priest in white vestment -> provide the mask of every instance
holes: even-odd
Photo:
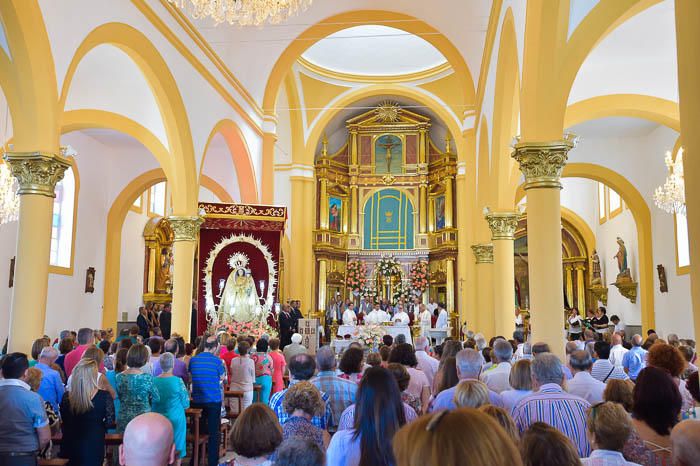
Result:
[[[380,312],[381,312],[379,304],[375,304],[373,309],[364,317],[364,322],[369,325],[376,325],[380,323]]]
[[[397,311],[391,320],[396,324],[403,325],[407,325],[410,323],[410,319],[409,315],[405,312],[402,304],[397,305]]]
[[[432,317],[431,313],[425,305],[421,303],[420,308],[420,312],[419,317],[421,332],[421,336],[429,338],[429,333],[432,323],[431,319]]]
[[[447,312],[441,304],[439,307],[439,312],[435,327],[439,329],[443,329],[448,327],[448,314]]]
[[[353,325],[353,326],[357,324],[357,317],[353,309],[349,307],[343,312],[342,317],[342,321],[343,325]]]

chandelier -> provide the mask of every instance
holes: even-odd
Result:
[[[656,206],[668,213],[685,215],[686,211],[684,179],[682,158],[683,154],[683,148],[679,149],[675,162],[670,152],[666,152],[664,161],[668,171],[667,177],[663,186],[658,186],[655,191],[653,196]]]
[[[17,194],[17,183],[9,168],[7,163],[0,163],[0,225],[12,222],[18,220],[19,208],[19,197]]]
[[[308,8],[314,0],[167,0],[181,9],[187,9],[195,19],[200,19],[212,18],[217,25],[225,21],[232,25],[236,24],[244,26],[254,25],[259,26],[265,23],[276,24],[280,23]]]

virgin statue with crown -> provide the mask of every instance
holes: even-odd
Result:
[[[219,306],[219,314],[223,321],[248,322],[261,318],[262,312],[254,281],[249,268],[247,267],[249,260],[245,254],[239,253],[234,253],[229,259],[229,265],[232,269],[225,283]]]

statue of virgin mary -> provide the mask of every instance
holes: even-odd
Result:
[[[224,320],[243,322],[248,322],[256,319],[261,314],[260,309],[259,299],[251,273],[247,267],[248,259],[243,253],[236,253],[228,260],[232,270],[227,279],[224,287],[219,306],[219,312]]]

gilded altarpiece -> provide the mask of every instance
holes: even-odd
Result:
[[[162,217],[152,217],[144,228],[143,234],[145,242],[143,303],[167,303],[172,301],[172,281],[174,261],[172,248],[174,237],[174,233],[168,220]]]
[[[367,266],[367,286],[377,291],[377,299],[387,299],[393,302],[399,290],[408,291],[408,297],[418,297],[427,303],[430,298],[443,302],[453,318],[457,315],[455,297],[457,242],[454,190],[457,154],[453,153],[449,136],[438,146],[430,137],[431,119],[389,101],[346,121],[347,142],[334,153],[329,152],[325,137],[315,163],[318,202],[314,240],[317,282],[315,296],[319,317],[323,317],[331,301],[339,298],[359,301],[363,293],[345,287],[345,269],[348,261],[363,261]],[[421,293],[411,289],[410,270],[419,261],[429,261],[431,273],[428,289]],[[384,258],[395,258],[399,265],[396,274],[387,277],[377,272],[377,264]]]

